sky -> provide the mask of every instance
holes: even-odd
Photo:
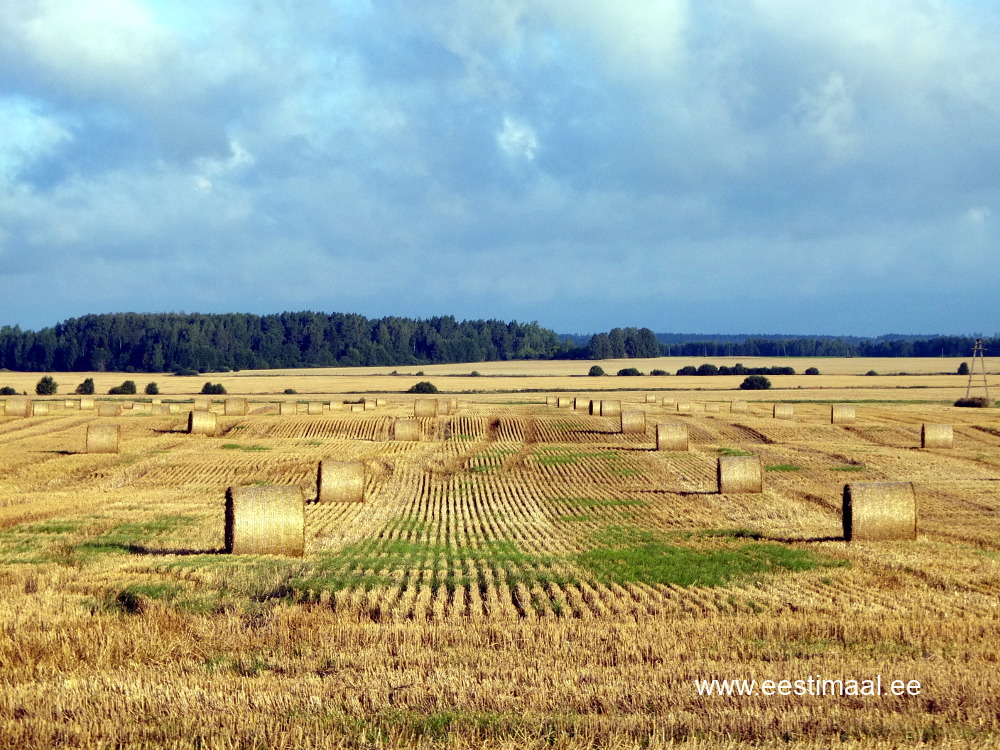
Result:
[[[354,312],[362,315],[534,321],[564,333],[637,326],[665,332],[832,334],[1000,332],[996,301],[1000,280],[1000,5],[992,0],[365,0],[248,1],[222,0],[22,0],[0,3],[0,324],[38,329],[78,315],[109,312]]]

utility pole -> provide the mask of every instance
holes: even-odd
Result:
[[[969,371],[969,377],[966,394],[966,398],[970,397],[971,388],[976,368],[976,362],[979,361],[983,384],[987,400],[990,400],[986,373],[984,353],[984,347],[981,338],[977,338],[974,345],[972,364]]]

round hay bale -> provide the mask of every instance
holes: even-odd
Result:
[[[914,488],[911,482],[846,483],[843,490],[842,520],[845,541],[859,541],[912,540],[917,538],[917,512]]]
[[[341,401],[331,401],[328,407],[330,411],[345,411],[345,404]]]
[[[792,404],[777,403],[773,405],[773,419],[792,419],[794,416],[794,409]]]
[[[556,407],[558,400],[556,396],[546,396],[546,406],[551,407]]]
[[[226,493],[225,520],[225,551],[231,554],[265,554],[291,556],[302,556],[304,552],[304,536],[305,521],[303,492],[299,486],[256,486],[230,487]]]
[[[640,411],[622,411],[620,415],[620,429],[621,433],[626,434],[641,433],[645,432],[645,413]]]
[[[420,441],[421,437],[420,422],[416,419],[397,419],[393,424],[392,436],[394,441]]]
[[[339,461],[326,459],[319,462],[317,482],[317,503],[340,502],[364,502],[365,468],[362,462]]]
[[[307,415],[321,415],[323,412],[323,406],[322,402],[308,402],[307,407]]]
[[[88,426],[86,440],[86,453],[119,453],[121,428],[119,424],[92,424]]]
[[[365,408],[364,404],[352,404],[350,411],[353,412],[364,412]]]
[[[572,408],[573,403],[573,399],[569,397],[557,397],[557,408]]]
[[[32,404],[31,400],[23,396],[8,396],[5,403],[4,416],[29,417],[32,413]]]
[[[35,401],[31,403],[32,412],[32,416],[41,416],[49,414],[50,406],[48,402]]]
[[[592,400],[588,398],[574,398],[574,409],[576,410],[590,412],[590,408]]]
[[[645,397],[645,403],[650,404],[656,404],[658,400],[656,394],[647,394]]]
[[[217,417],[215,413],[210,411],[205,410],[203,411],[190,411],[188,417],[188,433],[210,436],[215,436],[217,428]]]
[[[162,404],[162,398],[160,397],[155,397],[150,400],[150,403],[154,405],[161,404]]]
[[[385,407],[387,404],[387,400],[384,398],[375,398],[374,403],[376,407]]]
[[[719,404],[712,402],[714,403],[704,403],[704,412],[710,412],[715,413],[719,412]]]
[[[209,411],[211,407],[211,400],[204,397],[195,397],[193,400],[193,404],[192,411]]]
[[[689,443],[688,426],[683,423],[661,423],[656,425],[656,449],[659,451],[687,451],[689,448]]]
[[[679,413],[692,413],[692,404],[689,402],[676,402],[676,411]]]
[[[747,413],[747,402],[740,400],[734,400],[730,402],[730,413]]]
[[[372,400],[365,400],[362,405],[363,405],[365,411],[372,410],[376,408],[375,402]]]
[[[855,422],[856,414],[856,410],[854,405],[835,404],[831,406],[831,424],[850,424]]]
[[[664,396],[661,401],[661,405],[667,407],[674,407],[676,401],[674,397]]]
[[[82,410],[93,410],[95,407],[95,399],[91,397],[82,397],[79,401],[79,408]]]
[[[600,400],[600,416],[619,416],[622,412],[621,400]]]
[[[279,415],[285,416],[296,415],[298,412],[298,404],[295,402],[282,402],[279,406]]]
[[[419,399],[414,402],[414,418],[436,417],[438,414],[438,399]]]
[[[169,414],[170,412],[169,406],[161,403],[159,404],[151,404],[151,414],[159,416]]]
[[[79,400],[67,399],[64,402],[64,409],[79,409]]]
[[[736,493],[761,493],[763,489],[763,475],[760,457],[756,455],[750,456],[719,456],[717,464],[717,481],[719,494]]]
[[[597,400],[591,400],[589,410],[589,414],[593,416],[599,416],[601,407],[601,401]]]
[[[246,416],[248,409],[248,404],[246,398],[227,398],[224,402],[224,416]]]
[[[98,404],[97,411],[97,415],[100,417],[114,417],[121,416],[122,408],[120,404],[112,402],[102,402]]]
[[[176,403],[171,403],[167,405],[168,413],[179,413],[181,410],[180,404]]]
[[[921,448],[953,448],[953,428],[951,424],[943,424],[923,423],[921,429]]]

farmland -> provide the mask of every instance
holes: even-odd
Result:
[[[59,395],[46,416],[0,418],[0,747],[339,747],[424,744],[501,747],[794,746],[1000,745],[996,643],[1000,641],[1000,422],[996,409],[959,409],[949,404],[965,390],[955,360],[794,361],[798,370],[815,364],[822,376],[775,376],[773,391],[739,392],[740,377],[580,377],[590,363],[544,362],[432,366],[391,375],[383,370],[243,372],[188,378],[149,376],[181,411],[155,415],[143,400],[114,418],[67,406]],[[309,500],[317,495],[317,464],[327,458],[365,463],[365,502],[306,504],[304,557],[223,555],[225,488],[237,485],[299,485]],[[919,535],[915,541],[844,542],[840,494],[846,482],[912,481],[918,501]],[[885,683],[883,695],[700,695],[699,680],[875,680]],[[397,393],[424,378],[467,402],[454,415],[420,418],[420,441],[392,441],[392,423],[413,416],[413,397]],[[247,416],[225,416],[216,396],[217,435],[187,435],[187,410],[205,378],[251,400]],[[643,432],[621,434],[618,419],[545,405],[547,392],[617,400],[646,416]],[[759,455],[765,479],[762,494],[719,494],[715,479],[719,456]],[[120,423],[122,448],[118,454],[84,453],[87,426]],[[685,422],[689,451],[655,451],[655,424]],[[952,424],[953,447],[920,449],[923,423]],[[121,373],[58,374],[64,386],[93,376],[100,394],[129,376]],[[321,414],[278,415],[278,403],[297,400],[332,402]],[[338,407],[364,393],[386,394],[386,405],[356,413]],[[833,401],[855,402],[856,421],[831,425]],[[1,380],[30,393],[38,373],[2,373]],[[894,680],[919,684],[919,692],[893,696],[886,687]],[[775,401],[793,405],[792,419],[773,419]],[[691,413],[679,414],[663,397],[692,401]],[[729,410],[736,397],[750,402],[745,414]],[[695,361],[662,360],[670,371]],[[607,372],[635,363],[602,362]]]

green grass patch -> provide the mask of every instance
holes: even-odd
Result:
[[[233,443],[228,443],[221,446],[223,449],[234,450],[239,450],[252,452],[257,451],[267,451],[271,450],[271,446],[249,445],[244,445]]]
[[[792,472],[801,470],[801,467],[791,464],[777,464],[775,465],[769,465],[765,466],[765,471],[780,472]]]
[[[755,454],[737,449],[725,447],[718,447],[718,454],[721,456],[750,456]]]
[[[567,515],[559,516],[556,520],[560,522],[579,523],[589,522],[593,520],[592,516],[585,514],[581,514],[577,515]]]

